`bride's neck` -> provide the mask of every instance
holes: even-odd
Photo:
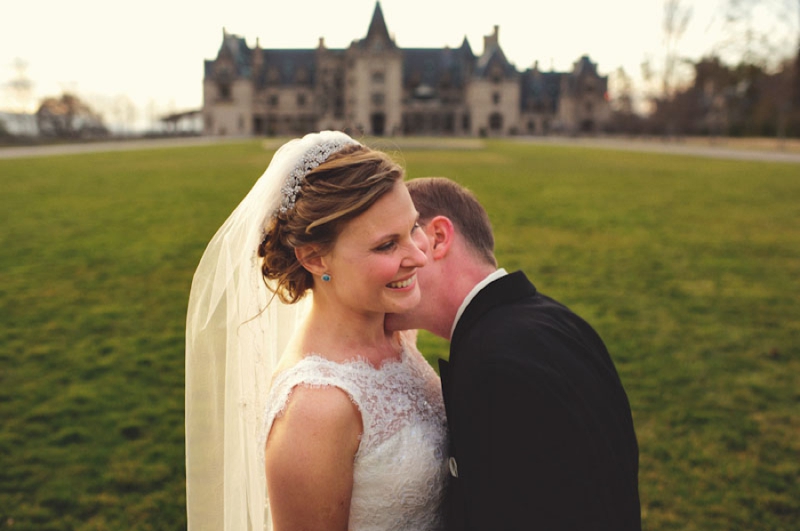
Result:
[[[304,355],[312,352],[337,361],[342,361],[361,356],[377,364],[388,358],[395,357],[399,354],[399,346],[395,337],[384,329],[384,315],[379,313],[359,313],[319,304],[313,304],[299,338],[301,342],[299,346]]]

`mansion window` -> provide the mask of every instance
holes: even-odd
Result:
[[[372,79],[373,84],[383,84],[385,80],[385,76],[384,72],[380,71],[373,72]]]
[[[455,115],[452,113],[447,113],[444,117],[444,131],[452,133],[455,129]]]
[[[490,116],[489,123],[490,129],[493,131],[501,131],[503,127],[503,116],[499,113],[494,113]]]
[[[496,105],[500,103],[501,97],[499,92],[494,92],[492,95],[492,99],[494,104]]]
[[[271,107],[277,107],[279,104],[279,97],[277,94],[273,94],[269,96],[268,102]]]
[[[231,100],[231,89],[230,84],[226,83],[221,83],[218,85],[219,97],[220,100]]]
[[[306,104],[306,95],[302,93],[298,94],[297,95],[297,106],[300,107],[304,107]]]
[[[384,104],[385,98],[384,94],[382,93],[373,93],[371,99],[373,104],[377,106],[381,106]]]

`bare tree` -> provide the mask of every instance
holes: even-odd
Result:
[[[777,74],[774,79],[780,86],[775,86],[775,96],[779,98],[777,102],[776,125],[778,137],[783,138],[793,129],[800,128],[800,0],[728,0],[725,15],[725,37],[719,46],[721,53],[731,62],[756,65],[767,71]],[[800,134],[796,129],[793,134]]]
[[[609,125],[609,130],[616,133],[635,134],[641,133],[643,128],[643,118],[637,113],[635,99],[634,83],[623,67],[619,67],[616,71],[611,74],[609,81],[609,89],[614,95],[610,102],[612,111],[612,115]]]
[[[117,95],[113,101],[113,115],[118,126],[120,126],[123,134],[129,134],[133,131],[137,114],[136,106],[130,98],[126,95]]]
[[[611,101],[611,106],[614,111],[629,114],[634,112],[633,82],[631,78],[627,73],[624,68],[620,66],[610,77],[611,92],[615,95]]]
[[[679,43],[687,28],[692,16],[692,8],[682,4],[682,0],[665,0],[664,5],[663,33],[664,55],[664,64],[661,79],[661,94],[664,99],[671,99],[676,89],[678,69],[682,61],[679,52]]]
[[[676,93],[681,83],[688,83],[689,77],[679,70],[689,63],[680,55],[680,42],[688,26],[692,16],[692,8],[684,5],[683,0],[664,0],[664,13],[662,23],[662,50],[663,56],[656,61],[651,57],[646,58],[641,65],[641,73],[646,86],[645,90],[649,101],[649,111],[651,115],[651,124],[668,135],[676,134],[672,113],[666,110],[672,103]]]
[[[127,94],[116,94],[114,95],[93,95],[90,99],[92,107],[97,111],[99,115],[103,116],[110,131],[117,135],[128,136],[134,132],[138,115],[138,111],[135,104]]]
[[[15,111],[22,112],[30,112],[32,106],[34,102],[33,95],[33,83],[28,76],[27,72],[28,64],[26,61],[20,58],[16,58],[12,65],[14,72],[14,76],[7,84],[7,89],[11,95],[10,99],[14,102],[13,106]]]
[[[800,0],[727,0],[724,11],[723,40],[717,44],[716,53],[729,63],[755,64],[773,71],[781,67],[787,57],[794,57],[800,49]]]
[[[103,136],[107,136],[107,130],[100,115],[91,109],[88,105],[75,95],[64,93],[60,98],[52,97],[43,100],[36,114],[38,127],[42,135],[63,138],[87,138]]]

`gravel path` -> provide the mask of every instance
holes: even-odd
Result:
[[[0,147],[0,158],[21,158],[77,154],[99,152],[122,151],[168,148],[186,146],[196,146],[220,143],[241,141],[241,138],[197,137],[183,137],[181,138],[124,140],[107,142],[96,142],[39,146],[26,146]]]

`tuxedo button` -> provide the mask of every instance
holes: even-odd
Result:
[[[458,478],[458,469],[456,460],[454,457],[450,457],[448,463],[450,472],[453,477]]]

